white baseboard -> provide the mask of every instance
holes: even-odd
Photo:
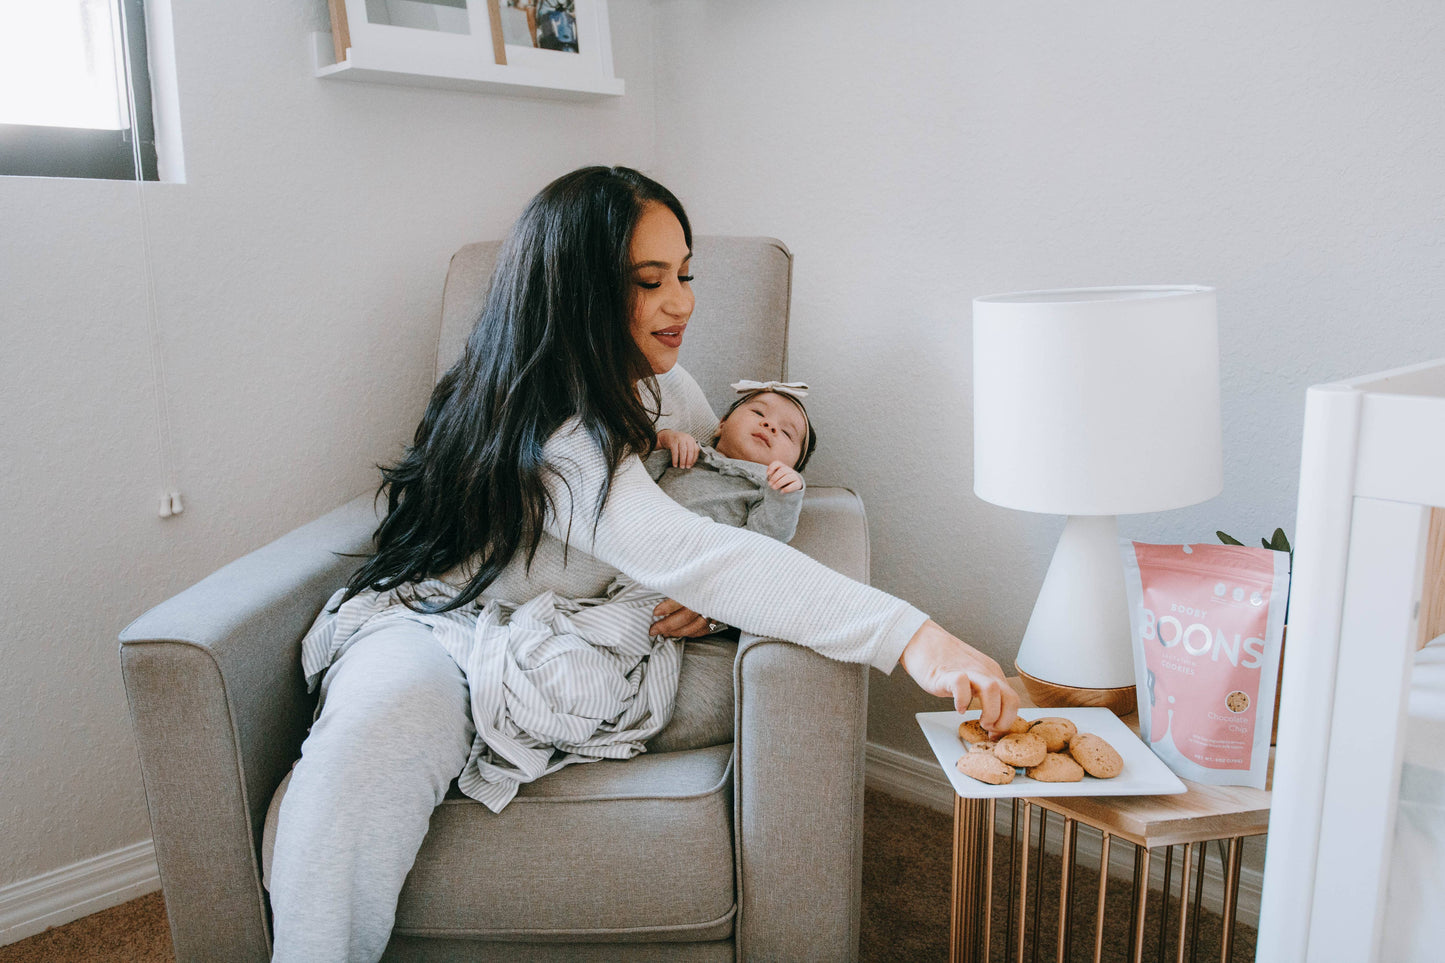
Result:
[[[869,741],[865,750],[865,783],[866,787],[951,816],[954,808],[954,790],[935,759],[924,760]]]
[[[954,790],[934,758],[925,760],[870,742],[865,750],[865,783],[868,787],[951,816],[953,812]],[[1240,872],[1237,920],[1257,927],[1262,883],[1262,866],[1243,865]],[[1222,912],[1223,872],[1217,849],[1213,847],[1206,867],[1204,905],[1216,914]],[[1133,846],[1110,845],[1109,874],[1111,878],[1131,879],[1133,874]],[[1087,831],[1076,834],[1076,863],[1097,868],[1101,849],[1100,840]],[[1157,849],[1151,863],[1151,887],[1163,888],[1163,855]],[[996,817],[996,832],[1009,833],[1012,816],[1010,806],[999,806]],[[1172,891],[1178,893],[1178,875],[1182,865],[1182,852],[1175,855]],[[1047,841],[1049,852],[1059,852],[1061,831],[1056,829]]]
[[[43,931],[120,904],[161,888],[152,840],[145,841],[0,888],[0,946],[7,945]]]

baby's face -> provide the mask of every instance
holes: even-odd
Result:
[[[806,430],[805,416],[798,406],[788,399],[773,392],[763,392],[745,400],[721,422],[716,451],[727,457],[764,464],[779,460],[791,468],[800,458]]]

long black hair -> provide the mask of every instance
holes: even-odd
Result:
[[[690,224],[678,199],[660,184],[627,167],[587,167],[557,178],[530,201],[501,248],[484,305],[459,360],[439,379],[411,445],[398,463],[381,469],[389,511],[376,532],[377,551],[350,578],[343,601],[366,589],[385,591],[446,572],[470,558],[476,561],[470,579],[455,597],[439,602],[406,597],[406,604],[427,611],[446,611],[472,602],[523,549],[530,565],[542,537],[547,501],[543,444],[566,421],[575,415],[606,457],[609,482],[620,461],[629,454],[652,449],[658,394],[651,367],[629,332],[632,279],[628,254],[634,228],[645,205],[660,202],[676,215],[691,248]],[[604,484],[596,509],[599,516],[611,485]],[[650,404],[639,395],[638,382],[647,388]]]

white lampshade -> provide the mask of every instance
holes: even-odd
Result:
[[[1152,512],[1199,503],[1222,491],[1222,455],[1219,406],[1218,344],[1214,289],[1194,286],[1162,286],[1022,292],[974,299],[974,493],[997,505],[1030,511],[1074,515],[1111,515]]]
[[[1004,507],[1070,516],[1048,570],[1015,661],[1039,705],[1107,705],[1124,715],[1134,706],[1132,651],[1115,515],[1161,511],[1205,501],[1222,491],[1222,452],[1219,401],[1218,344],[1214,290],[1195,286],[1157,286],[1024,292],[981,297],[974,300],[974,490],[979,497]]]

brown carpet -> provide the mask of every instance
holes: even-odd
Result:
[[[948,959],[952,824],[950,817],[871,790],[866,794],[861,955],[868,963],[925,963]],[[174,963],[162,894],[154,893],[1,948],[0,963]],[[1091,960],[1098,873],[1080,867],[1074,872],[1075,902],[1071,960]],[[1125,961],[1129,918],[1128,882],[1110,879],[1103,960]],[[1056,857],[1045,861],[1037,952],[1040,958],[1055,958],[1060,860]],[[1205,910],[1198,938],[1198,960],[1219,960],[1220,917]],[[1156,959],[1161,912],[1158,892],[1151,895],[1145,942],[1145,959]],[[991,959],[1004,959],[1007,930],[1003,900],[996,900],[992,929]],[[1008,882],[1006,835],[996,841],[995,893],[1003,893]],[[1233,959],[1241,961],[1253,959],[1254,930],[1240,926]],[[1035,947],[1032,930],[1025,935],[1031,955]],[[1176,927],[1171,923],[1170,959]],[[1177,888],[1179,865],[1176,860],[1174,877]]]
[[[0,963],[173,963],[174,956],[161,893],[155,892],[0,948]]]
[[[874,791],[866,794],[861,957],[867,963],[923,963],[947,960],[950,922],[952,818]],[[1027,960],[1057,959],[1060,858],[1055,854],[1045,859],[1041,894],[1037,885],[1030,886],[1025,946]],[[1068,960],[1092,962],[1098,886],[1097,862],[1094,869],[1076,864],[1071,883],[1074,895]],[[1016,933],[1017,917],[1010,926],[1004,894],[1009,890],[1009,838],[1000,834],[995,841],[994,903],[991,926],[990,960],[1013,960],[1018,947],[1008,938]],[[1161,921],[1166,923],[1161,892],[1151,891],[1146,912],[1144,960],[1174,959],[1177,952],[1179,879],[1182,866],[1182,846],[1174,858],[1167,934],[1163,950],[1159,949]],[[1101,960],[1128,961],[1131,881],[1109,877]],[[1221,959],[1222,919],[1203,907],[1197,932],[1192,921],[1189,927],[1194,946],[1185,955],[1192,961]],[[1254,960],[1255,929],[1241,924],[1236,929],[1232,960]],[[1049,830],[1051,840],[1061,836],[1061,821],[1056,815]],[[1036,849],[1030,854],[1030,878],[1036,874]],[[1211,847],[1209,859],[1218,871],[1218,851]],[[1186,915],[1195,920],[1193,899]],[[1196,884],[1191,870],[1191,893]]]

